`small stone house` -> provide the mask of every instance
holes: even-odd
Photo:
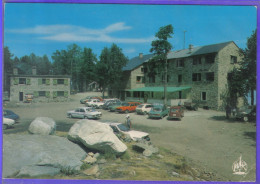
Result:
[[[173,101],[189,100],[198,103],[200,107],[204,107],[219,110],[223,110],[225,107],[225,103],[228,87],[228,74],[234,67],[238,67],[237,63],[242,60],[242,56],[240,55],[238,46],[232,41],[204,46],[194,47],[191,45],[186,49],[175,51],[171,51],[167,56],[167,96],[168,104],[171,105]],[[127,99],[137,99],[150,102],[159,102],[163,103],[164,95],[164,69],[157,70],[157,74],[149,77],[147,69],[143,65],[141,65],[129,71],[132,81],[127,84],[134,82],[136,75],[133,75],[142,67],[144,81],[141,86],[134,85],[128,86],[125,88]],[[243,103],[243,100],[239,100]]]
[[[36,68],[32,68],[32,75],[19,75],[18,73],[18,69],[14,67],[13,71],[13,75],[10,75],[10,101],[13,102],[26,102],[28,96],[33,97],[31,102],[37,102],[68,101],[70,96],[70,76],[58,75],[37,75],[36,72]]]

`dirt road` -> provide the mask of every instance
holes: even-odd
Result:
[[[169,121],[165,118],[161,120],[155,120],[147,119],[147,116],[137,115],[134,113],[129,113],[133,124],[133,128],[136,129],[149,132],[152,141],[154,145],[164,147],[170,150],[186,157],[194,161],[204,167],[206,171],[213,171],[224,178],[225,181],[255,181],[256,153],[256,130],[255,123],[246,123],[238,121],[226,121],[224,113],[211,110],[206,110],[200,109],[197,111],[185,111],[185,117],[180,121]],[[79,93],[71,97],[71,102],[36,104],[24,104],[11,106],[7,105],[8,109],[12,110],[21,116],[21,122],[15,125],[15,128],[4,131],[4,133],[17,133],[27,131],[30,123],[33,119],[39,116],[45,116],[53,118],[57,123],[57,130],[62,131],[68,131],[73,124],[78,119],[69,119],[65,116],[67,111],[84,105],[78,103],[80,99],[91,94],[86,94]],[[232,166],[234,162],[238,160],[240,156],[247,164],[248,169],[246,175],[237,175],[233,174]],[[126,114],[111,113],[100,109],[103,114],[101,121],[110,121],[123,122]]]

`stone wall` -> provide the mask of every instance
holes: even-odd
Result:
[[[61,77],[57,78],[53,77],[35,76],[13,76],[12,78],[11,76],[10,97],[10,101],[15,102],[19,102],[20,100],[20,93],[22,93],[23,97],[23,101],[25,101],[25,95],[27,94],[31,94],[35,97],[33,97],[33,102],[41,102],[62,101],[68,101],[70,97],[70,78],[63,78]],[[19,78],[25,78],[26,83],[24,84],[19,84]],[[57,79],[62,79],[64,80],[64,84],[59,84],[57,83]],[[46,79],[45,84],[42,84],[42,79]],[[64,95],[61,94],[63,93]]]

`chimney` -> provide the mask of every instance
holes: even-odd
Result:
[[[32,75],[36,75],[36,66],[33,66],[32,69]]]
[[[143,58],[143,53],[139,53],[139,58]]]
[[[189,46],[189,52],[192,52],[193,50],[193,45],[191,43]]]
[[[18,68],[14,67],[13,69],[13,73],[14,75],[18,75]]]

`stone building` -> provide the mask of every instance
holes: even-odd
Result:
[[[10,75],[10,101],[13,102],[26,102],[28,96],[33,96],[32,101],[33,102],[41,102],[62,101],[68,101],[70,96],[70,76],[56,75],[37,75],[36,72],[36,68],[32,68],[32,75],[19,75],[18,73],[18,69],[14,67],[13,71],[13,75]]]
[[[196,47],[190,45],[188,49],[179,50],[170,52],[167,57],[167,69],[168,73],[167,78],[167,93],[168,105],[172,104],[172,101],[189,100],[198,103],[200,107],[205,107],[213,109],[222,110],[225,108],[225,103],[228,87],[228,74],[233,68],[238,66],[237,63],[242,60],[242,58],[239,53],[239,47],[232,41],[228,42],[204,46]],[[150,72],[143,66],[138,67],[143,67],[144,75],[143,73],[144,81],[142,86],[131,86],[125,89],[129,92],[128,96],[132,99],[137,99],[152,102],[163,102],[164,96],[164,69],[157,69],[157,74],[152,76],[147,74]],[[131,71],[131,74],[136,73],[135,69]],[[133,76],[129,78],[134,78],[134,75]]]

